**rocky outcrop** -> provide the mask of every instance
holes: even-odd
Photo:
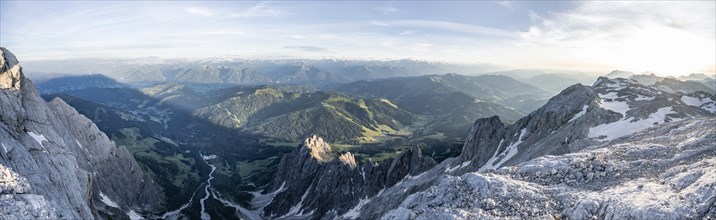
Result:
[[[352,153],[348,152],[338,156],[335,150],[320,137],[314,136],[305,140],[303,144],[291,153],[284,156],[279,163],[276,176],[266,189],[266,192],[279,192],[264,209],[265,216],[273,218],[280,217],[297,217],[318,219],[339,217],[350,218],[357,218],[357,210],[368,201],[364,200],[377,194],[382,190],[399,182],[417,175],[433,167],[436,163],[432,158],[423,156],[418,147],[406,150],[396,158],[379,164],[368,162],[358,165]]]
[[[573,140],[580,136],[577,132],[572,133],[565,131],[564,134],[560,133],[560,140],[554,140],[548,136],[555,135],[555,131],[570,121],[571,116],[583,111],[594,110],[597,105],[597,93],[589,87],[578,84],[569,87],[556,96],[550,99],[547,104],[511,125],[504,125],[497,116],[477,120],[467,135],[462,152],[457,163],[466,164],[455,171],[458,173],[483,168],[493,168],[503,165],[513,158],[526,152],[518,147],[538,144],[546,147],[539,150],[541,154],[561,154],[569,152],[564,136],[572,136]],[[608,116],[603,119],[608,120]]]
[[[0,48],[2,59],[0,66],[0,144],[0,177],[2,191],[0,197],[0,212],[4,218],[15,219],[83,219],[104,218],[110,216],[114,218],[128,218],[128,212],[140,213],[154,210],[160,206],[163,198],[162,192],[152,180],[145,175],[126,148],[117,146],[88,119],[58,98],[47,104],[39,95],[32,82],[22,74],[22,68],[13,54],[4,48]]]
[[[716,198],[716,121],[714,117],[689,119],[661,124],[628,137],[589,147],[579,152],[556,156],[543,156],[518,165],[485,172],[471,172],[458,176],[445,176],[434,186],[408,197],[395,209],[384,214],[381,219],[491,219],[495,218],[538,219],[714,219],[716,215],[713,211]]]

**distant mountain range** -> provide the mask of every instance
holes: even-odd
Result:
[[[661,77],[652,73],[636,74],[629,72],[615,70],[605,76],[609,78],[622,78],[633,79],[643,84],[650,85],[656,85],[665,88],[686,93],[692,93],[698,91],[703,91],[712,94],[716,94],[716,75],[697,74],[697,73],[679,77]]]
[[[430,75],[414,77],[406,77],[354,82],[335,86],[335,90],[356,96],[376,98],[385,98],[394,100],[402,106],[418,111],[448,111],[453,108],[458,108],[457,103],[444,103],[448,100],[461,99],[453,96],[468,96],[476,103],[494,103],[513,108],[519,112],[529,112],[535,109],[551,96],[550,93],[533,86],[503,75],[490,75],[468,76],[453,74],[445,74],[443,75]],[[442,100],[425,101],[438,98]]]
[[[296,140],[310,134],[318,134],[332,142],[354,143],[373,142],[375,138],[387,135],[408,135],[417,132],[427,135],[437,132],[460,136],[473,119],[499,114],[508,121],[515,120],[544,102],[549,93],[505,76],[465,76],[453,74],[411,77],[405,77],[312,87],[258,86],[242,86],[206,91],[197,91],[189,84],[173,83],[162,83],[137,90],[98,76],[77,76],[53,79],[40,84],[41,91],[58,92],[143,115],[151,115],[150,119],[164,123],[175,110],[190,112],[195,116],[225,127],[239,130],[245,133],[285,140]],[[342,130],[333,129],[330,124],[341,124]],[[101,79],[108,83],[93,84]],[[326,90],[338,92],[327,92],[318,90]]]
[[[30,61],[27,66],[32,67],[28,71],[40,78],[47,78],[53,75],[91,72],[104,74],[122,83],[146,85],[151,82],[174,82],[187,83],[249,85],[274,84],[319,84],[349,82],[360,80],[388,78],[403,76],[411,76],[457,72],[473,74],[487,70],[491,67],[476,65],[461,65],[411,60],[377,61],[349,60],[258,60],[218,59],[186,60],[182,59],[172,60],[147,59],[129,60],[98,60],[94,59],[62,61]]]

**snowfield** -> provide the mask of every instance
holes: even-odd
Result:
[[[665,108],[660,108],[654,113],[648,116],[649,118],[641,120],[637,120],[633,118],[622,118],[621,120],[614,122],[600,125],[590,128],[588,136],[590,138],[598,138],[602,136],[606,136],[605,140],[611,140],[641,131],[654,125],[670,121],[677,121],[681,119],[668,117],[667,115],[675,113],[671,107],[663,107]]]
[[[686,105],[700,107],[710,112],[715,113],[716,113],[716,101],[715,101],[708,97],[694,97],[685,95],[681,97],[681,101]]]

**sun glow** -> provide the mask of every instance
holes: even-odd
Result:
[[[631,36],[626,38],[624,42],[619,42],[620,46],[616,48],[610,60],[625,69],[641,72],[646,71],[656,72],[662,75],[682,75],[697,72],[706,72],[713,69],[716,61],[716,55],[714,39],[709,39],[692,33],[680,31],[673,28],[656,27],[635,33]]]

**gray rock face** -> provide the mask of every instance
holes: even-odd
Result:
[[[368,162],[360,166],[356,164],[355,159],[350,152],[338,156],[335,152],[322,138],[314,136],[305,140],[303,145],[281,159],[276,176],[267,188],[266,192],[280,191],[264,209],[265,216],[273,218],[280,217],[290,217],[311,218],[315,219],[340,217],[347,218],[355,218],[359,213],[355,210],[366,203],[368,198],[377,194],[382,190],[412,176],[418,175],[422,172],[433,167],[437,163],[431,158],[422,156],[420,149],[416,147],[405,151],[395,159],[378,164]]]
[[[716,204],[716,121],[715,117],[707,117],[665,123],[628,137],[589,147],[578,152],[557,156],[543,156],[518,165],[485,172],[471,172],[458,176],[446,176],[436,185],[408,197],[395,209],[384,214],[382,219],[490,219],[494,218],[563,219],[710,219],[715,217],[713,210]]]
[[[15,219],[40,218],[85,219],[101,218],[112,215],[116,218],[127,218],[128,211],[143,212],[154,210],[161,205],[163,194],[156,184],[145,175],[126,148],[117,146],[88,119],[80,114],[60,99],[56,99],[48,103],[41,98],[30,80],[24,77],[21,67],[14,56],[4,48],[0,48],[2,59],[0,63],[0,152],[0,186],[2,190],[0,197],[0,212],[4,218]]]

